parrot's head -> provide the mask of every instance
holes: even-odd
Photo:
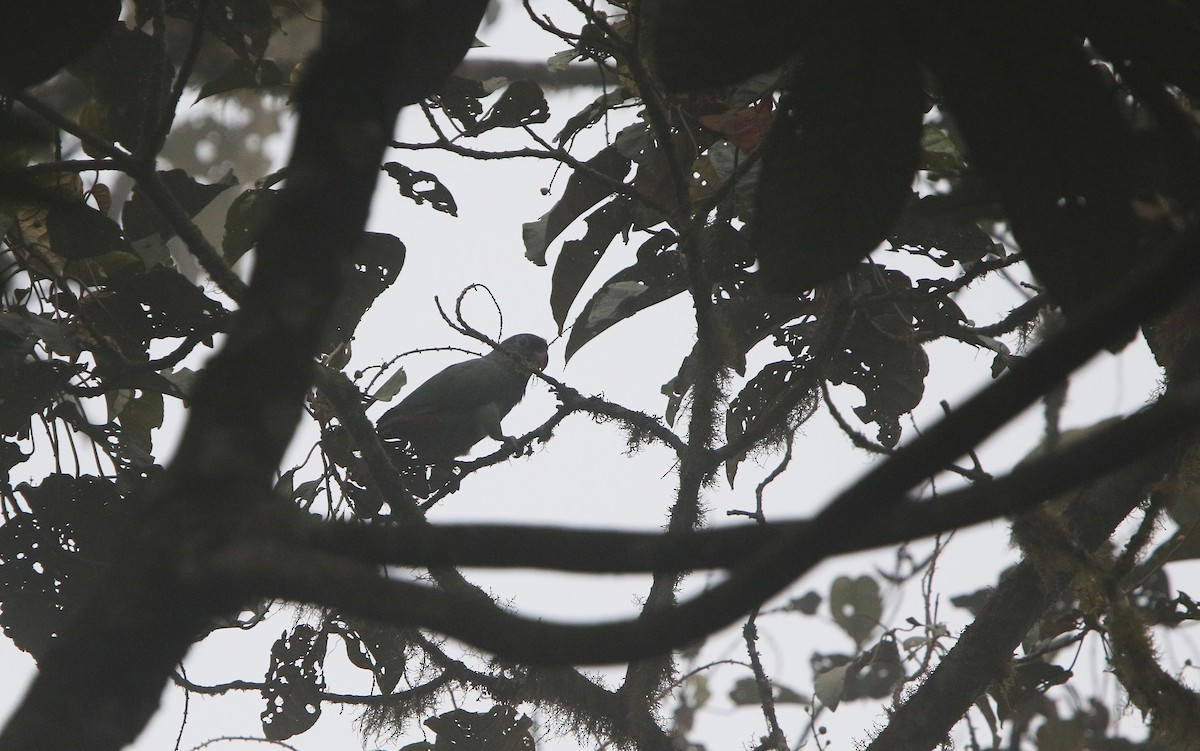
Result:
[[[541,337],[531,333],[524,333],[515,335],[506,339],[500,343],[499,348],[531,368],[542,370],[547,366],[549,357],[547,341]]]

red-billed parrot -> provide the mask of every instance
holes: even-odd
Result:
[[[532,369],[542,370],[548,363],[548,345],[545,339],[533,334],[525,333],[506,338],[491,354],[449,366],[425,381],[379,419],[377,429],[384,439],[406,439],[420,458],[429,461],[446,461],[465,454],[486,436],[513,447],[515,440],[503,434],[500,422],[523,397]]]

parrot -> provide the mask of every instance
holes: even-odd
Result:
[[[376,425],[383,439],[406,439],[420,459],[434,462],[447,461],[465,454],[485,437],[490,437],[510,447],[515,447],[515,439],[503,434],[500,422],[523,397],[532,369],[543,370],[548,363],[548,342],[536,334],[524,333],[508,337],[490,354],[448,366],[421,384],[396,405],[383,414]]]

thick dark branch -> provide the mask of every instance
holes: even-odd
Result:
[[[805,520],[665,534],[497,525],[430,525],[418,530],[404,526],[365,526],[340,522],[315,523],[303,532],[303,543],[376,565],[545,568],[586,573],[628,573],[735,568],[749,560],[762,548],[813,530],[813,522]],[[820,538],[816,549],[823,557],[865,550],[929,536],[1025,511],[1096,476],[1096,467],[1117,468],[1162,448],[1200,419],[1200,385],[1169,394],[1153,406],[1035,460],[1022,463],[1008,475],[923,500],[878,498],[878,510],[846,535]]]
[[[1112,333],[1144,321],[1158,313],[1190,285],[1200,269],[1196,232],[1190,232],[1170,255],[1130,275],[1121,289],[1105,297],[1105,304],[1038,348],[1004,376],[840,495],[809,526],[790,530],[748,563],[734,570],[726,581],[678,607],[643,613],[639,619],[591,626],[557,626],[506,615],[491,629],[468,626],[462,618],[447,618],[444,608],[457,606],[449,601],[419,600],[421,617],[431,617],[431,628],[448,627],[447,633],[512,659],[534,662],[610,663],[660,653],[721,629],[774,595],[829,554],[829,541],[855,537],[866,522],[893,513],[906,492],[947,462],[963,454],[1108,344]],[[417,613],[379,599],[345,592],[339,602],[375,617],[403,619]],[[262,575],[278,573],[280,590],[273,594],[311,598],[325,592],[303,591],[295,576],[282,572],[261,571]],[[1047,489],[1061,482],[1055,493],[1068,489],[1063,477],[1045,479]],[[999,480],[962,492],[978,492],[999,486]],[[374,596],[399,583],[379,581]],[[1166,410],[1145,412],[1165,421],[1172,419]],[[1165,440],[1152,430],[1145,440]],[[1118,455],[1109,466],[1118,466]]]
[[[364,227],[382,156],[401,105],[425,97],[465,54],[486,2],[403,4],[374,0],[352,4],[331,3],[321,50],[313,58],[297,98],[300,113],[288,182],[280,196],[280,209],[262,235],[251,288],[219,354],[211,360],[193,395],[193,407],[176,457],[163,477],[148,488],[118,545],[121,553],[105,579],[41,660],[39,674],[0,737],[1,751],[46,751],[77,748],[114,751],[132,742],[153,714],[169,676],[213,615],[240,606],[237,587],[197,581],[190,575],[206,552],[221,547],[271,495],[272,479],[300,417],[321,329],[337,296],[343,255],[355,246]],[[131,166],[130,174],[156,186],[129,155],[106,143],[98,152]],[[48,120],[66,120],[50,110]]]
[[[1027,559],[1002,579],[973,623],[964,631],[955,645],[913,695],[895,710],[888,724],[866,751],[921,751],[942,745],[952,728],[993,680],[1000,680],[1009,672],[1014,650],[1058,594],[1054,582],[1047,582],[1045,573]],[[1148,486],[1159,479],[1174,457],[1172,451],[1166,452],[1095,482],[1079,491],[1065,513],[1069,528],[1082,549],[1092,550],[1104,543],[1124,518],[1146,498]]]

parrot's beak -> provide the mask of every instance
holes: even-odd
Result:
[[[531,365],[540,371],[543,370],[547,367],[549,359],[548,351],[536,352],[532,358]]]

